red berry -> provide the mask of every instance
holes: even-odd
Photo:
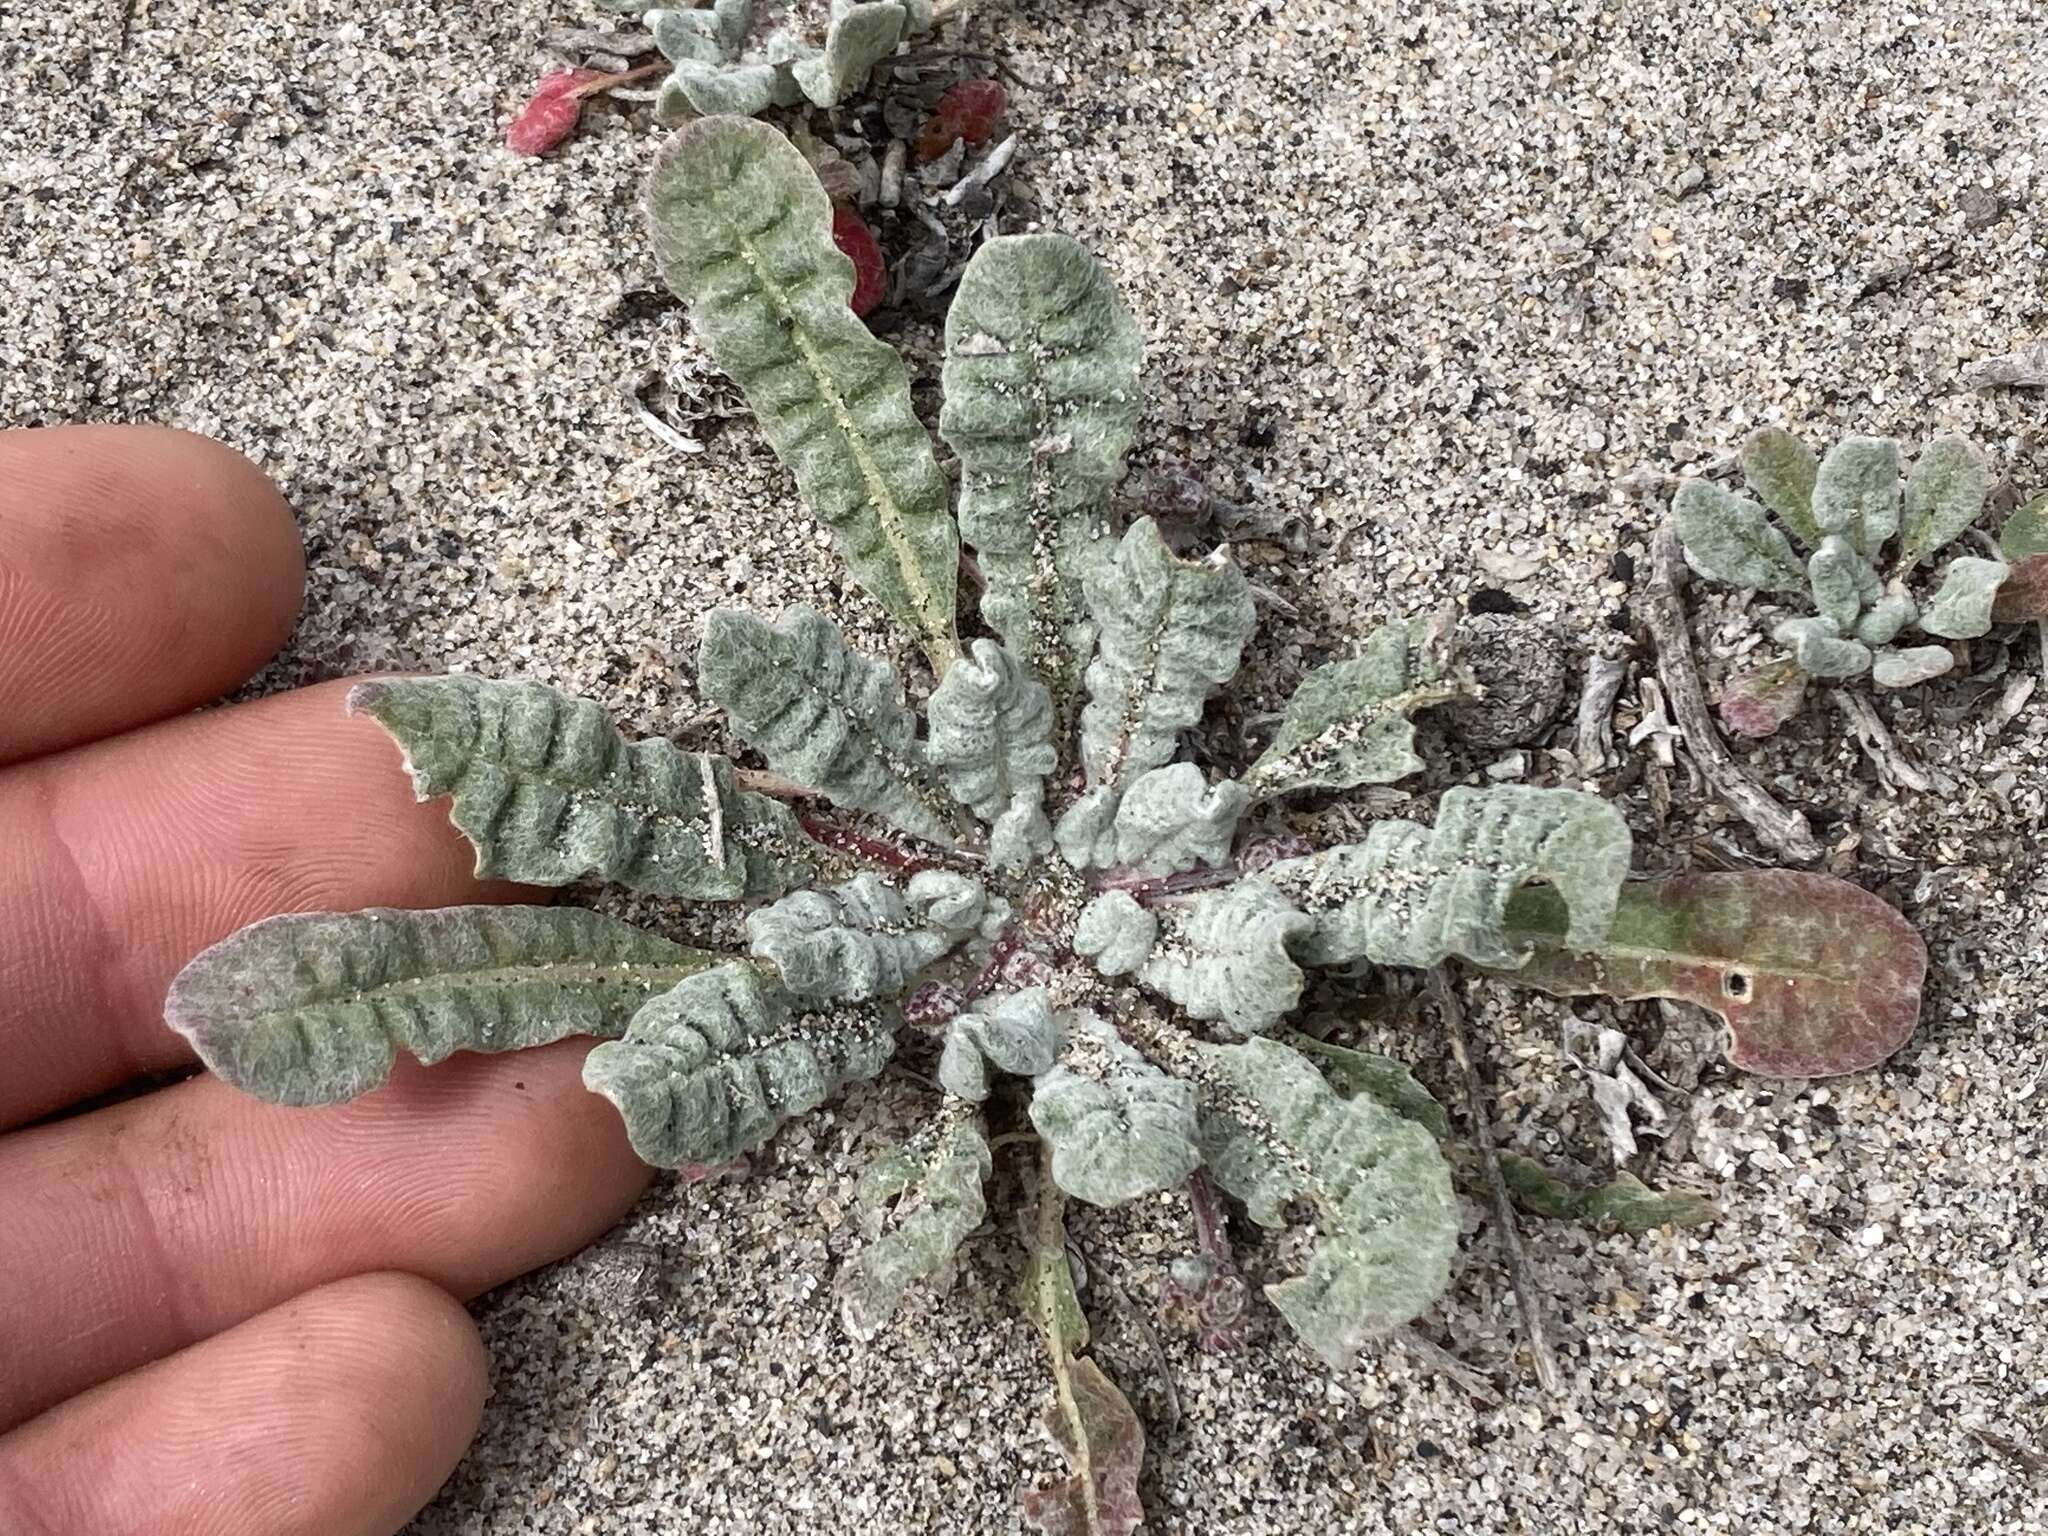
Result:
[[[602,76],[600,71],[581,69],[565,69],[552,72],[543,78],[532,97],[507,128],[506,139],[508,146],[516,154],[537,156],[560,144],[575,128],[579,119],[583,99],[579,92],[584,83]]]
[[[850,299],[851,310],[858,316],[864,316],[879,304],[886,295],[888,287],[887,267],[881,250],[873,234],[857,212],[840,205],[833,210],[832,236],[835,244],[855,265],[856,283]]]
[[[949,89],[938,101],[933,116],[921,126],[915,146],[919,161],[924,164],[942,157],[957,138],[974,147],[987,139],[1007,106],[1007,92],[1001,84],[992,80],[966,81]]]

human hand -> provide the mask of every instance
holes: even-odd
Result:
[[[191,714],[263,663],[291,629],[304,573],[295,524],[274,488],[247,460],[208,440],[155,428],[71,427],[0,432],[0,1081],[0,1531],[29,1535],[387,1536],[433,1495],[474,1434],[486,1389],[485,1356],[459,1300],[585,1245],[622,1215],[645,1180],[608,1103],[582,1089],[578,1042],[502,1057],[462,1056],[428,1073],[405,1061],[388,1089],[331,1109],[278,1109],[199,1076],[103,1107],[66,1113],[139,1077],[189,1067],[190,1049],[161,1022],[166,984],[193,952],[252,921],[279,912],[516,899],[517,888],[474,881],[469,851],[439,807],[415,805],[388,738],[343,711],[344,683]]]

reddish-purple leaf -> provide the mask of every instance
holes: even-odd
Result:
[[[849,207],[835,206],[833,210],[832,237],[839,250],[851,259],[855,267],[856,283],[850,299],[850,307],[857,316],[864,316],[886,297],[888,286],[887,268],[881,249],[872,232],[856,211]]]
[[[992,80],[971,80],[953,86],[940,98],[931,117],[922,125],[916,137],[915,147],[919,163],[928,163],[942,157],[958,139],[973,147],[987,140],[1007,106],[1007,92],[1000,83]]]
[[[506,143],[513,152],[536,157],[561,143],[577,126],[583,101],[581,88],[590,81],[603,77],[602,72],[588,69],[565,69],[552,72],[543,78],[528,102],[507,128]]]
[[[1598,952],[1578,953],[1563,948],[1565,904],[1545,887],[1527,887],[1510,903],[1508,921],[1515,938],[1534,947],[1525,967],[1496,974],[1563,995],[1598,993],[1626,1000],[1659,997],[1687,1000],[1722,1016],[1732,1035],[1727,1057],[1739,1068],[1777,1077],[1821,1077],[1856,1071],[1876,1064],[1903,1045],[1916,1026],[1927,959],[1925,944],[1909,922],[1880,898],[1835,877],[1794,871],[1763,870],[1688,875],[1625,886],[1607,941]]]
[[[1718,700],[1718,711],[1725,726],[1736,735],[1752,738],[1768,737],[1799,712],[1804,700],[1807,676],[1790,657],[1743,670],[1730,676]]]
[[[2000,586],[1992,608],[1992,620],[2001,623],[2048,619],[2048,554],[2033,554],[2013,561],[2009,572]]]
[[[1027,1491],[1022,1498],[1022,1513],[1029,1526],[1050,1536],[1129,1536],[1145,1519],[1137,1485],[1145,1444],[1143,1428],[1126,1397],[1089,1357],[1076,1357],[1066,1362],[1068,1396],[1048,1409],[1043,1422],[1068,1461],[1072,1474],[1049,1487]]]

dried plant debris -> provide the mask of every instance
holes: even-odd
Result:
[[[2020,347],[2008,353],[1984,359],[1966,370],[1963,381],[1966,387],[1975,390],[2006,388],[2048,388],[2048,339],[2042,339]]]
[[[1264,1226],[1312,1220],[1315,1238],[1264,1292],[1306,1347],[1338,1370],[1430,1308],[1449,1281],[1461,1230],[1443,1114],[1399,1064],[1287,1032],[1315,971],[1470,962],[1553,990],[1695,997],[1729,1019],[1736,1061],[1774,1072],[1846,1070],[1882,1057],[1912,1028],[1925,952],[1895,913],[1847,886],[1795,875],[1699,876],[1630,887],[1631,831],[1615,805],[1580,789],[1465,785],[1324,847],[1251,835],[1246,821],[1258,799],[1384,783],[1416,772],[1411,716],[1470,693],[1450,619],[1389,627],[1304,679],[1267,753],[1240,779],[1195,756],[1204,708],[1235,676],[1258,623],[1248,580],[1227,551],[1176,551],[1149,516],[1114,534],[1109,513],[1142,398],[1140,328],[1086,248],[1056,233],[992,238],[968,263],[945,332],[943,435],[962,461],[958,504],[911,402],[903,361],[853,316],[854,264],[834,244],[832,202],[806,154],[762,122],[719,114],[682,128],[657,161],[647,201],[659,265],[863,590],[921,646],[937,685],[927,691],[813,611],[705,613],[696,687],[774,778],[746,778],[727,757],[625,738],[598,705],[531,684],[428,677],[367,684],[353,704],[400,743],[418,795],[445,798],[482,871],[555,886],[596,878],[664,898],[746,904],[741,945],[709,951],[575,908],[312,915],[261,923],[202,953],[174,983],[166,1013],[225,1079],[282,1103],[332,1102],[383,1083],[400,1048],[426,1059],[592,1034],[584,1083],[614,1106],[643,1159],[692,1172],[735,1164],[828,1097],[878,1074],[906,1036],[939,1053],[934,1110],[861,1184],[862,1246],[837,1282],[842,1322],[856,1337],[878,1336],[911,1287],[940,1277],[983,1218],[1001,1148],[1035,1141],[1043,1174],[1024,1303],[1046,1334],[1058,1391],[1049,1424],[1074,1472],[1026,1505],[1043,1529],[1122,1533],[1135,1527],[1143,1431],[1129,1403],[1089,1359],[1061,1213],[1068,1198],[1110,1207],[1181,1188],[1232,1195]],[[1883,477],[1860,472],[1831,488],[1826,519],[1886,526]],[[1589,1219],[1647,1220],[1641,1191],[1568,1196],[1532,1183],[1532,1196]],[[957,574],[963,541],[980,559],[987,636],[961,647]],[[1194,1289],[1243,1301],[1211,1208]],[[1947,526],[1969,486],[1905,498]],[[729,74],[766,62],[751,31],[717,64]],[[1203,1328],[1237,1336],[1242,1308],[1215,1303]],[[799,817],[759,784],[822,801]],[[741,12],[722,5],[693,24],[717,28]]]
[[[1937,641],[1967,640],[1989,632],[2000,589],[2015,573],[2008,558],[1960,556],[1946,564],[1932,592],[1910,585],[1918,568],[1964,533],[1981,514],[1991,483],[1983,453],[1959,436],[1929,442],[1906,474],[1898,443],[1889,439],[1851,436],[1819,460],[1790,433],[1767,427],[1750,436],[1742,451],[1743,472],[1756,501],[1704,480],[1687,481],[1672,501],[1673,524],[1691,568],[1710,579],[1765,593],[1807,593],[1814,612],[1780,620],[1771,631],[1803,678],[1843,679],[1868,674],[1881,687],[1906,688],[1949,673],[1956,658],[1946,643],[1906,644],[1901,637],[1912,628]],[[1726,695],[1731,728],[1744,735],[1764,735],[1793,695],[1778,673],[1752,673]]]

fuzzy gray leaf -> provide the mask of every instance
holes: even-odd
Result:
[[[1068,807],[1053,828],[1054,838],[1062,858],[1075,869],[1108,868],[1116,862],[1116,816],[1121,794],[1120,789],[1105,785],[1085,792]]]
[[[1868,646],[1881,646],[1890,643],[1906,625],[1914,622],[1918,615],[1918,607],[1911,594],[1895,582],[1856,622],[1852,637]]]
[[[1034,1127],[1051,1148],[1053,1181],[1070,1196],[1101,1206],[1111,1206],[1181,1184],[1199,1163],[1193,1087],[1167,1074],[1121,1040],[1113,1029],[1091,1013],[1074,1014],[1068,1042],[1060,1061],[1035,1082],[1029,1113]]]
[[[1451,670],[1445,627],[1436,621],[1382,626],[1367,638],[1359,656],[1318,667],[1303,680],[1290,700],[1272,743],[1247,774],[1244,782],[1258,798],[1304,788],[1345,789],[1368,783],[1390,783],[1423,767],[1414,752],[1411,716],[1421,709],[1453,700],[1463,693]]]
[[[948,313],[940,433],[961,459],[959,524],[988,584],[981,603],[985,621],[1051,686],[1063,713],[1094,638],[1081,592],[1084,571],[1107,553],[1107,505],[1132,437],[1141,401],[1142,342],[1137,326],[1098,263],[1079,243],[1058,234],[1002,236],[985,243],[968,263]]]
[[[664,121],[675,121],[688,114],[736,113],[748,117],[774,106],[793,106],[803,97],[789,66],[804,50],[800,40],[784,29],[769,30],[755,42],[756,0],[717,0],[709,9],[663,8],[649,12],[647,18],[656,46],[673,67],[662,88],[656,111]]]
[[[1376,964],[1427,967],[1455,955],[1482,964],[1512,968],[1526,958],[1527,949],[1511,937],[1505,923],[1508,900],[1525,884],[1540,880],[1558,889],[1569,907],[1575,943],[1590,946],[1606,935],[1628,867],[1631,845],[1627,824],[1617,809],[1596,795],[1568,790],[1503,785],[1489,789],[1452,788],[1441,797],[1434,829],[1404,820],[1381,821],[1370,827],[1365,841],[1274,864],[1262,877],[1313,918],[1311,930],[1294,942],[1294,953],[1309,964],[1334,965],[1364,959]]]
[[[1877,601],[1883,591],[1882,578],[1844,535],[1828,534],[1808,562],[1809,585],[1818,613],[1844,635],[1851,630],[1866,606]]]
[[[950,844],[952,805],[915,738],[916,718],[904,703],[902,683],[892,666],[849,649],[832,623],[810,609],[798,607],[773,628],[742,610],[716,610],[708,618],[698,667],[701,691],[730,715],[735,732],[764,755],[771,767],[849,808],[874,812],[915,836]]]
[[[1016,824],[1017,836],[1028,839],[1044,821],[1042,812],[1032,824],[1028,807],[1042,806],[1044,780],[1055,768],[1052,705],[1047,689],[1015,656],[992,640],[980,639],[949,670],[929,700],[926,757],[940,770],[953,796],[992,826],[1025,808]],[[1042,846],[1029,848],[1032,854],[1050,847],[1049,835]]]
[[[690,305],[691,320],[721,367],[738,383],[770,444],[794,474],[805,502],[832,530],[836,547],[857,580],[890,614],[922,637],[936,669],[943,671],[954,651],[958,535],[948,507],[947,485],[926,432],[912,409],[906,372],[895,348],[873,336],[849,308],[855,269],[831,238],[831,202],[804,156],[776,129],[743,117],[719,116],[694,122],[675,135],[658,159],[647,193],[654,248],[665,282]]]
[[[1219,1091],[1206,1090],[1201,1135],[1203,1158],[1220,1187],[1244,1200],[1255,1222],[1278,1225],[1287,1202],[1306,1198],[1314,1207],[1319,1233],[1305,1274],[1265,1288],[1269,1297],[1301,1337],[1336,1370],[1348,1370],[1364,1342],[1406,1324],[1433,1303],[1446,1286],[1457,1237],[1457,1208],[1448,1167],[1430,1131],[1366,1096],[1341,1099],[1309,1062],[1276,1041],[1257,1040],[1200,1049]]]
[[[1092,962],[1096,970],[1107,977],[1134,972],[1151,953],[1158,938],[1160,920],[1127,892],[1114,890],[1098,895],[1084,907],[1077,922],[1073,942],[1074,953]]]
[[[732,961],[690,977],[637,1012],[622,1038],[596,1047],[585,1061],[583,1083],[618,1108],[636,1154],[653,1167],[725,1164],[761,1146],[789,1119],[817,1107],[846,1083],[873,1077],[893,1054],[896,1014],[871,1004],[844,1005],[827,1012],[803,1013],[750,962]]]
[[[1681,488],[1672,502],[1675,527],[1688,564],[1702,575],[1737,587],[1759,590],[1798,590],[1806,586],[1806,574],[1784,533],[1771,523],[1762,507],[1706,481],[1690,480]]]
[[[1114,824],[1117,864],[1141,874],[1164,875],[1198,867],[1220,865],[1228,860],[1237,825],[1250,797],[1243,785],[1228,781],[1211,786],[1193,763],[1177,763],[1142,774],[1131,783],[1118,806]]]
[[[1053,1012],[1045,988],[1032,988],[978,1001],[970,1011],[956,1015],[948,1026],[937,1077],[943,1088],[961,1098],[980,1103],[988,1096],[990,1068],[1016,1076],[1036,1077],[1052,1069],[1064,1040],[1064,1032]]]
[[[1812,501],[1818,466],[1813,451],[1791,434],[1779,428],[1762,428],[1751,434],[1742,450],[1742,465],[1747,485],[1807,549],[1818,547],[1823,536],[1813,518]]]
[[[1955,657],[1946,646],[1929,646],[1877,650],[1872,663],[1872,678],[1878,686],[1895,689],[1913,686],[1948,673],[1954,667]]]
[[[1184,905],[1164,907],[1161,937],[1138,973],[1141,981],[1200,1020],[1219,1020],[1237,1034],[1262,1033],[1277,1024],[1298,1002],[1304,979],[1289,947],[1308,938],[1317,925],[1268,881],[1252,878],[1194,897]]]
[[[950,951],[976,924],[942,926],[913,911],[903,894],[874,873],[864,873],[834,888],[797,891],[747,915],[746,925],[752,953],[773,963],[790,993],[811,998],[854,1000],[901,993],[922,969]]]
[[[2012,568],[2001,560],[1959,556],[1945,568],[1941,587],[1919,615],[1918,626],[1925,632],[1949,639],[1974,638],[1986,634],[1992,625],[1992,608],[1999,590]]]
[[[1843,637],[1831,621],[1825,618],[1811,617],[1788,620],[1773,627],[1773,638],[1790,648],[1801,670],[1813,677],[1831,678],[1857,676],[1868,670],[1871,664],[1871,649],[1859,641]]]
[[[992,1170],[992,1157],[979,1115],[956,1111],[882,1157],[863,1176],[856,1196],[864,1211],[885,1224],[885,1230],[867,1244],[834,1283],[842,1322],[849,1334],[863,1342],[874,1338],[894,1313],[909,1286],[930,1277],[948,1263],[986,1217],[984,1185]]]
[[[1990,489],[1989,467],[1983,453],[1965,438],[1952,435],[1936,439],[1923,450],[1905,485],[1901,545],[1896,566],[1906,572],[1960,535],[1981,513]]]
[[[795,64],[791,72],[813,106],[834,108],[864,84],[876,65],[890,56],[909,33],[911,20],[907,7],[896,0],[832,0],[829,26],[823,51]]]
[[[1110,558],[1091,569],[1085,577],[1086,598],[1099,630],[1097,654],[1085,673],[1090,697],[1080,722],[1089,786],[1120,790],[1138,774],[1167,762],[1175,753],[1179,732],[1197,722],[1210,689],[1233,676],[1255,623],[1253,603],[1243,574],[1223,557],[1190,563],[1172,555],[1151,518],[1133,523]]]
[[[2009,562],[2016,562],[2048,553],[2048,493],[2043,493],[2031,499],[2011,515],[2001,530],[1999,542],[2000,551]]]
[[[769,898],[814,877],[832,863],[832,855],[805,835],[789,810],[771,799],[736,788],[728,761],[712,754],[684,754],[659,737],[629,744],[597,704],[541,685],[455,676],[364,682],[349,693],[349,709],[370,715],[399,743],[418,798],[452,794],[451,820],[476,849],[478,876],[557,886],[591,875],[656,895],[712,900]]]
[[[1453,1131],[1447,1112],[1404,1063],[1382,1054],[1345,1047],[1290,1031],[1284,1043],[1316,1060],[1336,1091],[1345,1098],[1366,1094],[1405,1119],[1421,1124],[1440,1142],[1449,1140]]]
[[[400,1049],[431,1065],[458,1051],[506,1051],[577,1035],[616,1036],[646,1001],[728,956],[686,947],[583,909],[474,906],[427,911],[380,908],[345,914],[297,914],[274,917],[243,929],[196,955],[172,982],[165,1006],[165,1022],[189,1040],[203,1063],[225,1082],[273,1102],[302,1105],[344,1101],[384,1084]]]
[[[1814,521],[1823,534],[1844,533],[1861,553],[1873,557],[1898,528],[1900,505],[1900,457],[1898,444],[1892,439],[1850,436],[1835,445],[1819,465],[1813,496]]]

